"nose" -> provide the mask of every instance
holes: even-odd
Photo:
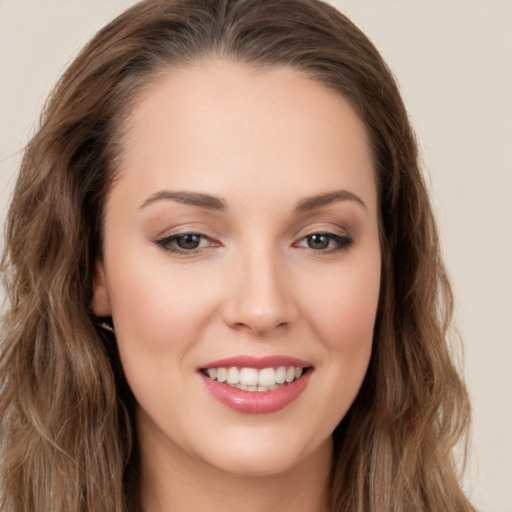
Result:
[[[257,336],[265,336],[277,330],[284,330],[296,321],[298,314],[293,294],[293,281],[271,250],[259,250],[246,257],[240,257],[230,270],[230,278],[227,285],[227,295],[223,309],[224,321],[229,327],[250,333]]]

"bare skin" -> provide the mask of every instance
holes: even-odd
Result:
[[[213,466],[190,460],[185,454],[173,452],[172,463],[168,464],[170,452],[160,457],[159,444],[156,435],[148,438],[145,448],[148,453],[142,459],[151,462],[144,465],[145,485],[143,512],[180,511],[224,511],[227,507],[246,512],[263,512],[271,510],[310,512],[329,512],[329,495],[326,483],[329,476],[331,448],[331,442],[324,443],[322,454],[318,453],[284,473],[257,476],[234,474],[228,476]]]
[[[219,511],[234,507],[251,512],[274,510],[300,512],[328,511],[327,483],[332,457],[331,434],[356,397],[369,364],[380,283],[380,258],[376,189],[373,166],[364,126],[350,106],[340,96],[295,71],[284,68],[256,68],[217,59],[170,72],[147,91],[135,109],[126,128],[120,174],[106,201],[104,256],[98,264],[93,306],[96,315],[113,317],[124,372],[137,401],[137,425],[142,461],[142,493],[145,512]],[[211,395],[205,368],[213,361],[241,356],[297,358],[306,362],[303,391],[276,410],[243,412]]]

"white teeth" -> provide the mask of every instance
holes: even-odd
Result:
[[[259,371],[259,385],[264,386],[268,386],[272,385],[276,383],[276,371],[272,368],[264,368]]]
[[[227,383],[230,384],[237,384],[240,382],[239,377],[240,372],[239,372],[238,368],[234,367],[232,367],[227,370]]]
[[[222,368],[217,368],[217,381],[223,383],[221,382],[225,382],[227,379],[227,372],[226,368],[224,368],[220,367]]]
[[[286,378],[286,367],[282,366],[280,367],[278,367],[276,371],[276,375],[275,382],[279,384],[283,384],[285,382]]]
[[[246,367],[241,368],[235,367],[230,367],[208,368],[205,373],[213,380],[230,385],[238,389],[250,391],[271,391],[276,389],[301,377],[303,373],[303,369],[299,367],[289,366],[281,366],[276,368],[264,368],[259,370],[254,368]]]
[[[259,381],[259,371],[253,368],[247,368],[245,367],[240,369],[240,383],[247,386],[252,385],[258,385]]]

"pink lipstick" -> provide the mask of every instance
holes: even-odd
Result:
[[[275,355],[256,358],[252,356],[237,356],[214,361],[201,366],[198,371],[208,391],[221,403],[238,412],[253,414],[271,413],[282,409],[298,398],[307,386],[313,369],[312,364],[308,361],[286,356]]]
[[[242,355],[222,359],[210,362],[200,367],[200,369],[206,369],[216,367],[250,367],[258,369],[283,366],[294,366],[302,368],[312,367],[312,363],[304,360],[288,356],[276,355],[260,357],[249,356]]]

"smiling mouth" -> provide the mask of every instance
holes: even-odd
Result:
[[[200,369],[201,373],[210,379],[227,385],[240,390],[262,392],[276,390],[298,380],[304,375],[313,369],[312,367],[284,366],[257,369],[250,367],[219,367]]]

